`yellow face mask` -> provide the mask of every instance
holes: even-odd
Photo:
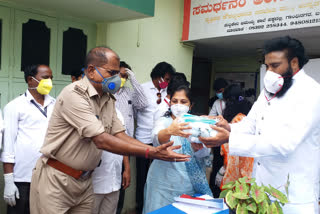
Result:
[[[125,83],[127,80],[126,78],[121,78],[121,83],[120,87],[123,87]]]
[[[39,94],[45,95],[49,94],[53,86],[52,85],[52,80],[50,79],[43,79],[39,81],[35,78],[33,77],[34,80],[40,83],[38,85],[36,88]]]

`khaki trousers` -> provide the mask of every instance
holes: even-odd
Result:
[[[119,198],[119,195],[120,191],[117,191],[106,194],[95,194],[94,197],[94,205],[92,214],[116,214],[117,207]]]
[[[92,210],[94,198],[91,178],[84,180],[77,180],[72,177],[61,172],[44,163],[41,157],[37,162],[36,166],[33,171],[30,192],[30,210],[31,214],[74,214],[72,213],[81,214],[90,214]]]

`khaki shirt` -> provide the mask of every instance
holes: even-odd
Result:
[[[91,139],[93,137],[101,134],[104,132],[114,135],[125,130],[122,124],[118,119],[115,108],[115,98],[110,94],[104,94],[101,98],[86,76],[82,80],[74,82],[64,88],[57,99],[48,127],[44,143],[40,151],[47,158],[53,158],[77,170],[82,170],[86,171],[95,169],[99,162],[101,157],[102,150],[98,149]]]

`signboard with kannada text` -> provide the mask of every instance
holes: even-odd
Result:
[[[283,30],[320,26],[320,0],[184,0],[184,17],[182,41],[189,41],[201,39],[253,33],[269,32]]]

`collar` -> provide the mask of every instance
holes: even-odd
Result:
[[[84,76],[82,80],[80,80],[81,82],[87,89],[89,97],[92,97],[98,95],[98,93],[87,77],[88,76]]]
[[[146,83],[150,86],[147,86],[151,89],[154,89],[158,90],[154,85],[152,80]]]
[[[299,70],[293,75],[292,80],[296,80],[300,78],[304,75],[305,75],[305,71],[302,69]],[[270,96],[269,95],[269,94],[264,87],[264,95],[268,102],[269,102],[276,97],[274,96],[276,95]],[[294,83],[295,82],[291,83],[294,84]]]
[[[55,99],[49,95],[44,95],[44,105],[41,107],[45,107],[47,106],[55,101]],[[25,95],[26,98],[28,102],[32,102],[30,101],[33,100],[37,103],[38,103],[34,98],[32,94],[30,93],[28,89],[27,89],[24,95]]]
[[[124,86],[120,88],[116,93],[116,95],[118,95],[122,93],[124,88],[126,87]]]
[[[152,80],[148,82],[149,86],[149,88],[157,91],[158,92],[163,93],[161,92],[166,92],[167,88],[163,89],[160,89],[160,91],[155,87]]]
[[[296,79],[299,78],[305,74],[305,72],[303,68],[301,69],[294,75],[292,79]]]
[[[87,88],[87,90],[89,97],[99,96],[98,92],[96,90],[87,77],[88,76],[83,76],[85,77],[81,80],[79,82],[81,81],[82,85]],[[115,97],[111,94],[107,93],[103,93],[103,94],[100,98],[100,99],[108,101],[110,98],[110,97],[114,99],[115,101]],[[102,98],[107,97],[104,99]]]

